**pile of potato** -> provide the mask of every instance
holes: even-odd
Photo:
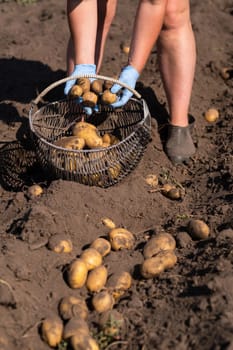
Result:
[[[121,141],[115,136],[109,133],[106,133],[102,136],[100,136],[99,132],[96,126],[90,123],[83,121],[81,121],[76,123],[73,127],[71,136],[67,136],[57,140],[53,143],[57,146],[72,150],[92,149],[105,148],[116,144]]]
[[[125,320],[122,314],[117,311],[116,307],[119,301],[131,287],[133,280],[130,273],[120,269],[109,276],[108,269],[104,263],[104,258],[113,251],[128,250],[133,250],[135,247],[135,235],[124,227],[116,227],[115,223],[109,218],[102,218],[102,222],[108,229],[106,238],[98,237],[86,248],[82,250],[81,254],[68,265],[66,280],[70,288],[75,291],[84,287],[90,297],[90,303],[87,304],[86,299],[78,294],[65,296],[59,301],[58,308],[58,314],[52,316],[44,319],[41,325],[41,334],[42,338],[51,347],[56,347],[63,342],[67,342],[70,349],[77,350],[89,349],[90,350],[99,350],[101,342],[105,339],[118,339],[125,325]],[[140,266],[141,277],[145,279],[151,279],[158,276],[167,269],[172,269],[177,262],[177,257],[175,253],[176,247],[176,240],[170,233],[164,232],[160,232],[149,238],[143,247],[142,254],[144,259]],[[205,239],[210,235],[210,230],[207,224],[203,221],[199,219],[190,219],[187,224],[187,231],[193,239],[197,240],[201,239]],[[58,234],[51,237],[48,243],[48,248],[57,253],[64,253],[72,251],[72,243],[69,238]],[[90,311],[94,311],[99,318],[97,322],[100,332],[94,337],[89,327],[88,320]]]
[[[82,98],[82,105],[89,107],[93,107],[99,104],[109,105],[117,101],[117,95],[112,93],[110,90],[112,83],[108,81],[104,81],[97,79],[92,81],[87,78],[83,77],[77,79],[75,85],[74,84],[69,93],[69,98]]]

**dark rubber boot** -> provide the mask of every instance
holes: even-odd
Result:
[[[185,127],[176,126],[172,125],[169,125],[168,132],[168,138],[165,146],[165,150],[169,159],[174,163],[177,164],[187,163],[188,162],[190,157],[194,155],[195,151],[195,147],[190,133],[190,128],[189,126]]]

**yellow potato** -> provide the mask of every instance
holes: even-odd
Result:
[[[87,289],[91,292],[98,292],[102,290],[106,283],[107,279],[108,272],[106,267],[104,265],[100,265],[102,266],[97,267],[89,272],[87,279],[86,284]]]
[[[86,320],[88,316],[88,309],[85,301],[83,298],[76,296],[67,296],[62,298],[59,304],[59,313],[62,319],[64,320],[68,320],[72,318],[77,316],[81,318]]]
[[[105,217],[101,219],[103,224],[110,229],[114,229],[116,227],[115,223],[109,218]]]
[[[41,186],[36,184],[33,185],[28,188],[28,193],[30,197],[35,197],[40,196],[43,192],[43,190]]]
[[[98,94],[102,93],[103,89],[103,82],[100,80],[97,79],[95,80],[91,83],[91,91],[92,91],[97,94]]]
[[[69,238],[64,235],[60,234],[55,234],[49,238],[48,244],[48,248],[53,251],[57,253],[69,253],[72,251],[73,247],[72,242]]]
[[[223,67],[220,72],[221,72],[221,74],[222,78],[226,80],[230,78],[232,76],[233,72],[233,68],[227,67]]]
[[[76,259],[70,264],[68,270],[68,274],[67,278],[69,286],[72,288],[81,288],[85,285],[87,278],[88,271],[86,263],[81,259]]]
[[[121,44],[121,49],[123,53],[128,54],[130,50],[130,46],[128,44],[124,43]]]
[[[219,113],[217,109],[213,108],[211,108],[206,111],[204,116],[206,121],[210,123],[212,123],[216,121],[219,117]]]
[[[109,175],[112,179],[116,179],[120,174],[121,170],[121,165],[118,163],[117,163],[112,166],[108,168],[108,171]]]
[[[41,331],[42,337],[47,343],[50,347],[54,347],[55,348],[61,341],[62,340],[63,326],[62,320],[57,316],[55,315],[56,316],[49,317],[45,319],[42,323],[41,327]]]
[[[154,174],[150,174],[148,175],[147,175],[145,180],[148,185],[152,187],[156,187],[157,186],[159,182],[158,180],[158,176]]]
[[[92,270],[97,267],[101,265],[102,263],[102,256],[97,250],[92,247],[85,249],[81,254],[80,258],[84,261],[85,261],[88,270]]]
[[[95,249],[100,253],[102,257],[104,257],[110,253],[111,249],[111,245],[109,241],[105,239],[100,237],[93,241],[90,247]]]
[[[188,224],[187,228],[188,232],[193,239],[197,239],[197,240],[201,239],[205,239],[209,237],[210,231],[209,227],[204,221],[196,219],[191,219],[188,223]]]
[[[104,90],[110,90],[113,85],[113,82],[111,81],[105,80],[103,86]]]
[[[76,84],[74,85],[73,85],[69,92],[69,97],[71,98],[75,98],[79,97],[83,94],[83,90],[81,86]]]
[[[108,105],[113,103],[117,101],[117,95],[113,93],[109,90],[105,90],[101,96],[101,101],[103,104],[107,104]]]
[[[177,260],[177,258],[174,252],[175,251],[161,251],[155,256],[144,260],[140,267],[141,275],[145,278],[147,279],[152,278],[158,275],[164,271],[165,270],[171,268],[176,264]]]
[[[117,300],[131,287],[132,283],[132,279],[131,274],[125,271],[118,271],[120,272],[113,273],[110,277],[107,282],[107,287],[108,289],[111,293],[115,300]]]
[[[113,309],[102,313],[99,318],[98,324],[105,335],[111,337],[118,337],[124,328],[125,328],[126,324],[125,320],[122,314],[115,309]]]
[[[102,146],[103,142],[102,137],[99,136],[97,128],[93,125],[89,123],[82,122],[80,123],[76,123],[73,129],[73,135],[74,135],[85,140],[85,142],[86,146],[92,149],[93,148],[98,148]]]
[[[92,107],[96,106],[98,99],[98,97],[94,92],[88,91],[86,92],[82,95],[83,101],[83,105],[89,107],[94,108]]]
[[[64,148],[72,150],[80,150],[84,148],[85,146],[85,140],[76,136],[67,136],[69,137],[64,137],[60,139],[55,141],[54,144],[55,145]]]
[[[78,336],[85,335],[89,335],[89,328],[87,323],[84,319],[77,317],[73,317],[65,324],[63,332],[63,339],[66,340],[75,335],[80,335]]]
[[[114,145],[120,142],[120,141],[116,136],[109,133],[105,133],[102,138],[104,143],[111,145]]]
[[[131,232],[124,228],[118,227],[120,228],[115,228],[110,231],[109,234],[109,238],[111,245],[112,249],[116,251],[122,249],[132,249],[134,245],[135,241],[134,235]]]
[[[99,313],[105,312],[106,311],[112,309],[112,308],[114,304],[114,299],[113,297],[108,291],[104,290],[105,291],[101,291],[93,296],[92,301],[93,308]]]
[[[72,336],[69,341],[72,350],[100,350],[100,349],[95,339],[93,338],[89,335],[82,334],[79,334]]]
[[[76,84],[80,86],[82,88],[83,92],[84,93],[90,91],[90,88],[91,84],[89,79],[85,77],[80,77],[82,78],[78,78],[76,82]]]
[[[152,257],[159,253],[161,251],[171,251],[175,249],[176,247],[176,242],[174,238],[171,234],[167,233],[159,233],[161,234],[157,234],[148,241],[144,247],[143,252],[144,258],[147,259]]]

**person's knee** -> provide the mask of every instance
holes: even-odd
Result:
[[[163,29],[167,30],[172,29],[178,29],[183,26],[190,22],[190,16],[189,1],[187,0],[179,0],[175,1],[173,0],[169,0],[166,8],[163,26]]]

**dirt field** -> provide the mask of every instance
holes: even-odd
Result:
[[[198,57],[190,111],[196,121],[192,132],[198,152],[188,165],[174,167],[163,152],[164,126],[166,122],[167,106],[156,62],[156,47],[151,55],[137,87],[149,106],[152,119],[151,139],[139,164],[129,175],[116,185],[106,188],[85,185],[67,180],[50,178],[38,162],[30,136],[28,119],[31,102],[47,86],[65,76],[65,59],[68,29],[64,2],[39,0],[35,4],[27,5],[0,1],[0,80],[1,84],[0,95],[0,211],[0,350],[45,350],[50,348],[40,337],[40,322],[47,316],[58,312],[58,305],[62,297],[70,295],[81,295],[89,305],[92,294],[84,287],[79,290],[70,288],[64,276],[68,266],[95,238],[108,235],[109,229],[102,224],[102,217],[111,218],[117,226],[126,228],[136,235],[136,242],[133,249],[112,252],[103,259],[109,275],[121,270],[129,271],[133,278],[132,286],[113,307],[125,316],[125,328],[115,337],[106,337],[98,327],[98,314],[89,307],[88,324],[101,349],[158,350],[174,349],[179,350],[233,350],[233,344],[233,162],[233,120],[232,39],[233,3],[229,0],[191,1],[192,20],[196,38]],[[101,74],[111,77],[116,76],[128,57],[120,50],[121,42],[127,42],[130,37],[136,1],[119,1],[118,10],[108,39]],[[143,279],[138,271],[143,259],[143,247],[149,238],[160,232],[167,232],[175,237],[177,261],[175,266],[152,279]],[[156,174],[161,184],[170,181],[185,192],[181,200],[169,200],[159,190],[152,191],[145,179],[148,174]],[[70,238],[73,244],[73,252],[58,254],[48,249],[48,239],[55,234],[63,234]],[[209,238],[202,240],[193,240],[187,231],[187,223],[191,218],[203,220],[210,228]],[[220,118],[214,123],[207,123],[203,116],[209,107],[218,108]],[[27,194],[28,187],[36,183],[43,187],[43,195],[31,198]],[[63,99],[62,86],[45,96],[47,102]],[[221,71],[223,67],[230,67],[228,80],[222,77]],[[57,349],[68,349],[66,342],[61,342]]]

